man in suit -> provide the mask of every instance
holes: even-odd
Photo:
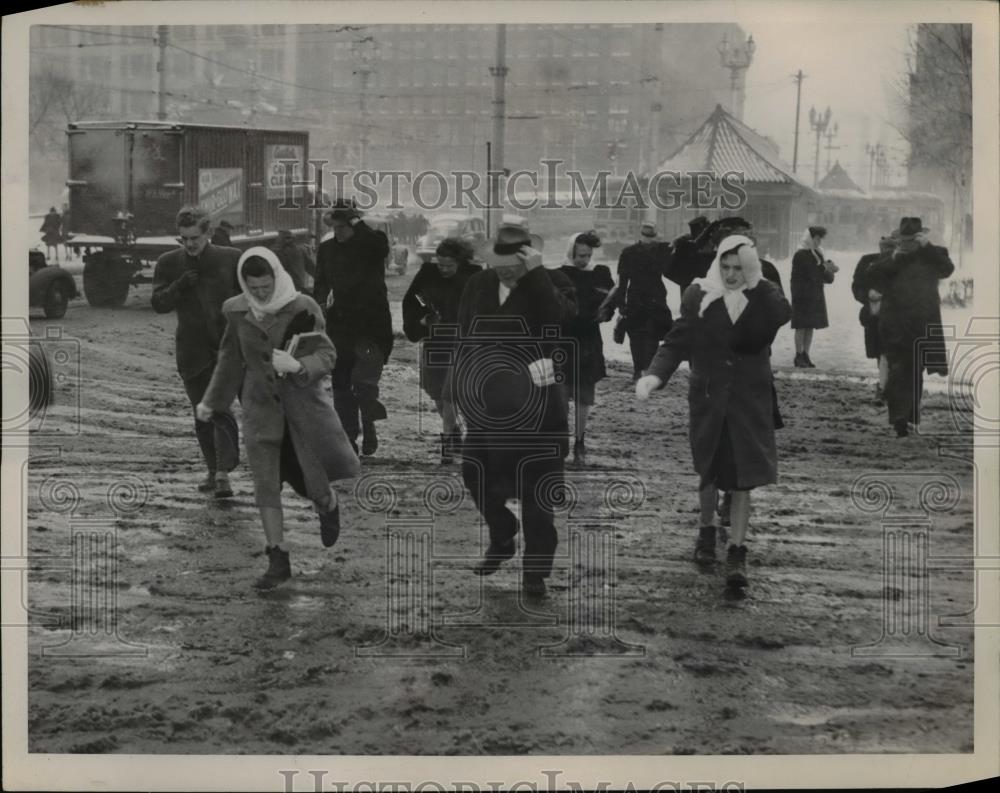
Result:
[[[176,221],[181,247],[159,257],[154,268],[152,306],[157,313],[177,312],[176,345],[176,364],[193,411],[202,399],[214,371],[226,322],[222,309],[223,302],[239,292],[235,269],[241,253],[237,249],[213,245],[209,242],[210,218],[204,210],[195,206],[185,206],[179,211]],[[210,421],[195,420],[195,432],[207,469],[207,475],[198,489],[204,492],[213,492],[217,498],[227,498],[233,495],[227,474],[238,464],[239,446],[238,426],[232,413],[228,410],[216,412]]]

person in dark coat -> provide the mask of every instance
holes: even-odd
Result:
[[[889,254],[895,249],[896,241],[892,236],[883,236],[879,242],[879,252],[866,254],[860,258],[855,268],[852,279],[852,293],[857,301],[862,305],[859,315],[859,321],[864,329],[865,357],[877,360],[878,368],[878,379],[874,400],[875,404],[880,406],[884,404],[884,391],[888,378],[888,362],[882,351],[878,327],[882,295],[871,287],[869,274],[871,265],[882,257]]]
[[[413,279],[402,301],[403,327],[404,333],[411,342],[423,342],[420,357],[421,386],[434,403],[437,411],[442,418],[443,432],[441,438],[441,463],[450,463],[461,445],[461,433],[454,405],[446,396],[444,385],[450,367],[445,363],[453,357],[456,339],[449,337],[445,330],[457,326],[460,299],[466,284],[471,276],[483,269],[480,265],[471,263],[475,253],[470,245],[460,238],[446,238],[437,246],[434,260],[424,263]]]
[[[689,393],[691,445],[695,469],[700,476],[701,526],[694,559],[704,565],[715,561],[716,528],[713,524],[719,489],[732,492],[730,543],[726,559],[728,587],[746,587],[746,538],[750,509],[750,489],[776,482],[777,466],[770,357],[770,347],[779,328],[790,319],[791,309],[778,288],[763,277],[752,240],[735,234],[722,241],[717,257],[706,279],[698,279],[683,293],[681,317],[659,347],[648,374],[636,383],[637,398],[646,399],[655,390],[663,387],[683,359],[690,362]]]
[[[576,235],[571,245],[567,263],[559,269],[571,282],[575,291],[578,309],[577,316],[564,327],[565,335],[574,342],[566,374],[567,397],[574,403],[574,417],[575,431],[573,453],[574,464],[586,465],[585,436],[590,409],[595,404],[595,384],[607,376],[600,324],[609,320],[611,307],[605,301],[615,285],[610,271],[605,265],[597,265],[592,262],[593,251],[602,244],[595,231]]]
[[[59,260],[59,244],[63,242],[62,230],[63,220],[59,213],[55,207],[51,207],[49,211],[44,218],[40,230],[42,234],[42,239],[46,247],[46,256],[48,259],[50,250],[54,250],[54,258],[57,263]]]
[[[666,290],[662,277],[670,272],[672,256],[670,244],[659,240],[654,223],[642,223],[640,241],[623,249],[618,262],[618,282],[615,294],[615,305],[619,313],[622,326],[628,335],[633,364],[633,380],[638,379],[651,361],[659,342],[669,330],[672,323],[672,315],[666,301]]]
[[[236,249],[212,245],[209,241],[210,219],[200,207],[186,206],[179,211],[176,222],[182,247],[159,257],[154,268],[152,306],[156,313],[177,312],[176,345],[176,365],[193,410],[201,400],[213,374],[226,322],[222,310],[223,302],[239,291],[235,269],[241,253]],[[217,498],[227,498],[233,495],[228,475],[238,464],[239,450],[238,425],[232,413],[227,409],[218,411],[208,422],[195,417],[195,431],[208,472],[198,490],[214,493]]]
[[[231,232],[235,229],[230,222],[226,220],[222,220],[214,230],[211,240],[211,244],[218,246],[228,247],[232,247]]]
[[[831,260],[827,259],[821,248],[821,244],[827,233],[825,228],[811,225],[805,232],[799,247],[792,259],[791,292],[792,317],[791,326],[795,331],[795,350],[794,366],[798,368],[816,368],[809,356],[814,330],[828,327],[828,321],[824,290],[825,285],[832,283],[838,268]]]
[[[488,269],[470,276],[459,305],[460,343],[448,385],[456,406],[465,420],[466,432],[463,444],[463,480],[489,529],[489,547],[473,570],[479,575],[491,575],[516,553],[517,518],[505,505],[509,498],[519,499],[524,545],[522,582],[526,596],[543,597],[558,541],[552,507],[539,497],[561,485],[568,445],[567,409],[563,389],[557,381],[548,331],[565,325],[577,313],[575,300],[565,275],[543,268],[541,253],[529,246],[529,236],[522,228],[499,229],[496,242],[484,254]]]
[[[705,277],[715,257],[715,243],[709,230],[712,225],[705,216],[699,215],[688,222],[689,232],[677,238],[672,245],[671,279],[680,286],[682,295],[695,278]]]
[[[919,425],[924,372],[946,376],[948,372],[947,358],[941,325],[939,281],[951,275],[955,269],[946,248],[930,244],[920,218],[905,217],[900,221],[897,246],[892,253],[884,255],[870,266],[868,273],[870,286],[882,295],[882,305],[879,314],[879,334],[883,352],[887,359],[889,369],[886,390],[890,422],[899,438],[908,435],[910,425]],[[919,354],[920,365],[914,366],[914,360]]]
[[[389,251],[388,239],[385,234],[366,225],[350,202],[339,199],[336,207],[324,216],[324,221],[332,230],[333,236],[321,243],[317,255],[317,269],[314,292],[317,303],[327,306],[327,331],[337,351],[337,359],[333,374],[334,399],[343,427],[354,445],[360,430],[363,434],[361,451],[365,455],[373,455],[378,447],[375,422],[386,418],[386,411],[379,399],[379,382],[393,345],[393,332],[385,278],[385,261]]]
[[[275,242],[275,251],[282,266],[290,276],[296,291],[305,294],[310,294],[312,277],[309,272],[308,262],[310,258],[302,246],[298,244],[290,230],[278,230],[278,236]],[[315,265],[313,265],[313,273],[315,273]]]
[[[330,482],[356,476],[361,466],[339,421],[331,397],[323,384],[333,367],[336,352],[324,331],[323,312],[311,298],[299,293],[273,250],[256,246],[243,253],[237,269],[242,294],[227,300],[223,306],[227,324],[214,374],[197,411],[204,421],[217,412],[226,411],[239,392],[241,398],[247,454],[254,481],[254,491],[267,543],[268,569],[255,586],[268,590],[291,576],[290,563],[283,537],[282,481],[289,481],[300,495],[310,498],[318,515],[323,546],[332,547],[340,533],[339,497]],[[292,353],[287,349],[295,334],[312,334],[299,342]]]

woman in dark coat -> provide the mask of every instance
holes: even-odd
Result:
[[[920,218],[903,218],[900,223],[897,248],[872,264],[868,272],[869,285],[882,294],[882,305],[879,315],[879,334],[883,351],[888,362],[888,379],[886,390],[890,423],[900,438],[908,435],[910,425],[917,425],[920,421],[920,401],[923,389],[923,373],[948,375],[946,350],[941,327],[939,281],[955,272],[946,248],[929,244]],[[921,365],[913,366],[918,355]]]
[[[323,385],[335,362],[334,347],[324,332],[324,314],[313,299],[297,292],[274,251],[258,246],[244,252],[236,270],[243,293],[222,304],[227,323],[215,372],[197,411],[200,418],[228,408],[238,393],[241,398],[247,455],[253,476],[255,495],[267,542],[268,570],[255,586],[266,590],[291,577],[289,558],[283,542],[282,481],[289,481],[298,492],[312,500],[319,515],[322,542],[328,548],[336,542],[340,527],[338,498],[330,482],[358,475],[360,465],[339,420],[330,395]],[[285,350],[295,333],[313,334],[300,340],[294,355]]]
[[[825,228],[818,226],[810,226],[805,233],[799,247],[792,259],[791,288],[791,303],[792,311],[791,326],[795,331],[795,354],[794,365],[799,368],[815,368],[809,356],[814,330],[828,327],[828,321],[824,290],[825,285],[833,282],[837,267],[834,263],[826,258],[820,246],[827,233]]]
[[[879,252],[866,254],[859,259],[852,278],[852,293],[862,307],[859,313],[859,321],[864,330],[864,339],[866,358],[878,360],[878,379],[874,401],[876,405],[884,405],[884,391],[888,378],[888,362],[883,353],[878,326],[882,297],[880,292],[872,287],[870,276],[871,266],[882,257],[891,254],[896,244],[895,239],[886,235],[879,240]]]
[[[42,233],[42,239],[46,246],[46,253],[48,258],[49,249],[53,249],[55,253],[55,261],[59,262],[59,256],[58,245],[63,242],[62,231],[62,219],[55,207],[51,207],[49,211],[45,216],[40,230]]]
[[[420,357],[421,386],[434,403],[436,409],[442,419],[441,463],[450,463],[460,446],[461,436],[458,419],[453,403],[445,398],[444,385],[449,368],[446,362],[452,355],[457,340],[443,332],[445,326],[455,326],[458,321],[459,303],[468,278],[483,268],[471,262],[475,252],[467,242],[458,238],[446,238],[437,247],[434,260],[424,264],[414,277],[402,301],[403,329],[406,336],[411,342],[423,342]]]
[[[732,492],[730,544],[726,553],[727,583],[734,587],[746,586],[745,544],[750,508],[750,489],[776,482],[777,470],[770,347],[779,328],[789,320],[792,310],[778,288],[761,275],[760,263],[751,239],[735,234],[723,240],[706,279],[696,279],[682,296],[681,317],[661,344],[648,373],[636,383],[636,395],[646,400],[652,391],[663,387],[683,359],[690,360],[689,396],[691,445],[695,469],[700,476],[701,527],[695,553],[696,562],[707,564],[715,561],[716,528],[713,523],[719,489]]]
[[[609,268],[591,263],[593,252],[601,243],[595,231],[576,235],[568,253],[568,262],[559,269],[573,284],[576,294],[578,313],[564,328],[565,335],[575,341],[566,374],[567,397],[575,404],[575,440],[573,450],[574,464],[585,465],[585,435],[590,408],[595,404],[595,384],[607,376],[600,323],[609,321],[613,306],[601,307],[615,285]]]

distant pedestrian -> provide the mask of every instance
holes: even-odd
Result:
[[[50,252],[54,252],[54,260],[59,263],[59,245],[63,242],[62,231],[62,218],[55,207],[51,207],[49,211],[45,216],[40,230],[42,233],[42,239],[46,247],[46,257],[50,259]]]
[[[210,242],[214,245],[219,246],[232,247],[231,232],[235,230],[231,223],[226,220],[222,220],[215,229]]]
[[[795,353],[794,364],[796,368],[816,368],[809,354],[815,330],[829,327],[824,291],[825,285],[833,283],[835,274],[839,268],[824,254],[821,245],[828,232],[821,226],[811,226],[806,230],[792,261],[791,288],[792,321],[791,326],[795,331]]]
[[[900,222],[897,247],[872,264],[869,270],[870,286],[882,295],[882,304],[879,313],[879,333],[881,345],[889,366],[886,392],[890,422],[899,438],[908,436],[910,426],[919,425],[924,372],[946,376],[949,370],[941,325],[939,281],[950,276],[955,269],[946,248],[930,244],[920,218],[904,217]]]
[[[623,249],[618,264],[618,283],[615,295],[615,302],[621,318],[621,326],[628,335],[633,365],[633,380],[637,380],[649,365],[660,341],[672,326],[672,315],[666,301],[666,289],[662,279],[670,271],[672,255],[670,244],[659,239],[655,223],[643,222],[640,229],[640,241]]]
[[[289,554],[284,542],[281,490],[284,480],[312,502],[318,515],[322,545],[332,547],[341,531],[338,496],[331,482],[357,476],[360,462],[350,446],[324,383],[336,358],[333,346],[324,332],[323,312],[311,298],[298,292],[274,252],[261,246],[248,249],[239,259],[238,274],[242,294],[225,301],[223,308],[227,324],[215,373],[197,409],[200,420],[207,420],[215,413],[227,411],[237,394],[241,394],[247,454],[254,481],[254,491],[267,543],[268,569],[254,586],[268,590],[291,577]],[[286,350],[296,334],[312,334],[299,341],[295,352]]]
[[[481,266],[471,263],[475,252],[467,242],[458,238],[446,238],[437,247],[434,260],[423,264],[413,279],[402,301],[403,329],[410,342],[422,342],[420,357],[421,386],[434,403],[436,409],[442,420],[441,463],[450,463],[461,448],[461,434],[456,409],[445,388],[445,383],[451,367],[445,361],[453,360],[458,334],[450,336],[440,332],[449,326],[457,330],[459,304],[466,284],[471,276],[482,270]]]
[[[878,372],[878,382],[876,386],[874,401],[876,405],[883,406],[885,399],[885,388],[888,381],[888,361],[883,353],[879,331],[882,296],[880,292],[871,285],[870,272],[871,266],[882,257],[892,254],[897,241],[891,236],[883,236],[879,242],[879,252],[866,254],[859,259],[852,278],[852,292],[855,298],[862,306],[859,313],[859,321],[864,330],[865,357],[877,360]]]
[[[213,375],[226,323],[222,310],[223,303],[239,290],[235,269],[241,253],[236,249],[212,245],[209,241],[210,219],[203,209],[187,205],[178,212],[176,223],[182,248],[159,256],[154,269],[151,305],[156,313],[177,312],[175,361],[193,411],[201,400]],[[208,420],[195,417],[195,431],[208,473],[197,489],[213,493],[219,499],[233,496],[228,474],[238,464],[239,450],[238,425],[227,404]]]
[[[308,255],[298,243],[290,230],[283,229],[278,231],[278,236],[275,242],[275,252],[282,266],[292,279],[295,290],[303,294],[310,294],[313,280],[308,271],[307,262]]]
[[[585,436],[590,410],[595,403],[596,384],[607,376],[600,324],[609,320],[612,308],[604,302],[615,285],[609,268],[592,262],[593,251],[601,246],[601,241],[594,230],[574,237],[567,255],[568,262],[560,268],[575,288],[578,312],[564,327],[567,337],[573,340],[565,385],[569,399],[574,403],[574,433],[573,462],[578,465],[586,465]]]
[[[770,356],[770,347],[779,328],[789,320],[791,309],[778,288],[763,277],[752,240],[736,234],[723,240],[708,276],[693,283],[682,296],[681,316],[660,346],[647,374],[636,383],[636,396],[646,400],[653,391],[663,387],[683,360],[689,361],[690,440],[695,469],[700,476],[701,524],[695,550],[696,563],[714,564],[717,529],[714,523],[719,489],[732,492],[730,536],[726,559],[727,587],[741,588],[747,586],[745,541],[750,513],[750,490],[777,481],[777,465]]]

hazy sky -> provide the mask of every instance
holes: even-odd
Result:
[[[863,188],[867,186],[868,162],[863,151],[865,143],[881,142],[890,149],[890,156],[900,167],[906,152],[901,140],[888,124],[887,86],[904,73],[907,32],[905,24],[867,24],[861,19],[838,25],[764,22],[747,13],[735,19],[758,45],[747,78],[748,86],[744,121],[780,145],[783,158],[792,163],[796,93],[792,75],[800,69],[806,74],[802,89],[799,154],[799,174],[812,178],[816,134],[810,130],[808,115],[811,105],[819,111],[831,106],[831,123],[839,122],[839,135],[831,142],[842,147],[832,153]],[[820,174],[825,171],[826,151],[821,149]]]

